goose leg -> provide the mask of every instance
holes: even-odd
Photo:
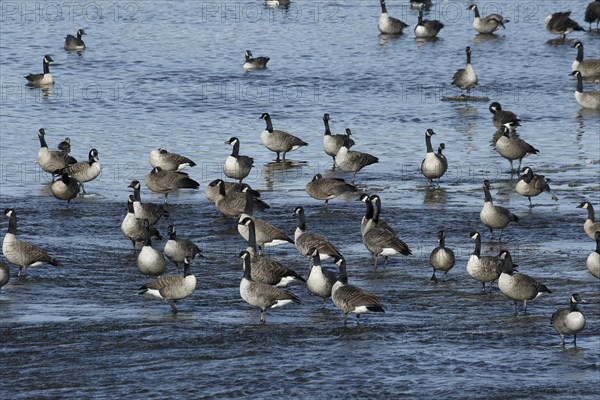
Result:
[[[378,255],[375,254],[374,257],[373,271],[376,271],[377,267]]]
[[[524,310],[523,315],[526,315],[527,309],[527,300],[525,300],[524,303]]]
[[[347,313],[344,313],[344,326],[346,326],[347,322],[347,315],[348,317]]]
[[[336,167],[335,156],[332,156],[333,162],[332,170],[334,170],[335,172]]]
[[[388,256],[384,256],[384,268],[385,270],[387,266]]]
[[[285,162],[286,160],[286,152],[283,152],[282,158],[283,160],[281,161]]]
[[[174,301],[170,303],[171,309],[172,307],[172,312],[175,314],[179,313],[178,312],[177,307],[176,309],[175,301]]]
[[[514,316],[517,316],[517,301],[514,301]]]
[[[435,274],[435,268],[434,270],[430,280],[435,283],[438,283],[438,279]]]
[[[560,337],[561,335],[561,344],[562,348],[565,348],[565,344],[564,335],[561,334]]]
[[[577,337],[577,335],[574,335],[574,339],[573,341],[574,347],[577,347],[576,341]],[[564,340],[563,338],[563,342],[564,344]]]
[[[530,208],[534,207],[533,206],[531,199],[530,195],[529,197],[528,195],[529,203]]]
[[[360,323],[360,314],[356,314],[356,322],[358,326]]]
[[[261,318],[260,320],[262,324],[266,323],[266,310],[262,310],[261,314]]]

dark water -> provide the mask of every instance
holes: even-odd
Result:
[[[17,209],[20,237],[42,246],[61,261],[64,267],[31,267],[28,277],[17,277],[13,266],[10,283],[0,291],[2,398],[177,397],[263,398],[269,396],[312,398],[595,398],[599,394],[600,288],[584,264],[594,244],[582,231],[586,212],[574,207],[587,198],[600,210],[600,114],[581,110],[573,98],[574,84],[568,75],[576,49],[546,42],[554,37],[543,29],[544,16],[569,7],[580,24],[587,1],[490,2],[512,21],[493,39],[475,36],[465,2],[440,2],[429,18],[439,18],[446,24],[437,42],[416,42],[411,32],[398,39],[380,38],[377,31],[378,2],[297,2],[289,10],[265,9],[260,2],[179,2],[67,3],[48,3],[3,1],[1,30],[0,207]],[[222,142],[235,135],[242,140],[241,152],[254,157],[256,166],[248,181],[272,207],[262,216],[292,235],[297,221],[291,214],[297,205],[305,206],[308,228],[325,234],[346,256],[350,281],[378,295],[386,306],[386,314],[367,314],[358,326],[352,320],[344,327],[342,314],[329,303],[324,307],[301,284],[290,287],[304,303],[269,312],[267,325],[259,324],[259,312],[239,299],[241,264],[237,255],[245,246],[232,221],[222,217],[202,194],[209,181],[222,176],[221,166],[231,149]],[[169,223],[175,224],[180,235],[198,243],[206,256],[191,267],[199,280],[195,294],[179,303],[177,316],[162,302],[136,295],[142,283],[129,242],[119,232],[131,179],[142,179],[150,170],[148,155],[157,146],[194,158],[198,165],[187,172],[202,185],[199,192],[182,192],[168,197],[170,217],[157,225],[164,234]],[[360,190],[381,195],[385,217],[414,251],[412,256],[391,258],[386,270],[370,271],[370,256],[361,242],[359,228],[365,205],[350,199],[332,201],[327,211],[303,191],[315,172],[331,174],[331,159],[322,152],[322,114],[331,113],[334,134],[351,127],[358,149],[378,156],[381,162],[358,173]],[[521,136],[541,151],[524,162],[546,176],[560,200],[554,203],[545,193],[534,199],[534,209],[512,190],[517,178],[489,143],[494,132],[487,102],[442,102],[439,97],[458,93],[449,83],[455,70],[463,65],[465,45],[470,45],[480,82],[475,94],[487,96],[521,116]],[[473,245],[467,234],[472,228],[483,232],[483,255],[509,248],[522,272],[536,277],[554,292],[530,303],[528,316],[512,317],[512,303],[497,289],[486,295],[464,270]],[[36,166],[38,128],[45,127],[50,146],[70,135],[74,155],[83,160],[91,147],[99,149],[102,175],[85,186],[90,194],[67,207],[49,195],[49,177]],[[582,294],[587,324],[575,348],[564,350],[548,319],[575,292]],[[270,112],[276,129],[285,129],[309,142],[309,147],[290,153],[291,167],[271,163],[275,156],[260,144],[261,112]],[[483,178],[492,181],[494,201],[511,209],[521,220],[505,229],[502,245],[491,238],[479,220]],[[444,141],[450,165],[439,189],[429,189],[418,169],[425,153],[424,130],[434,128],[433,146]],[[428,257],[441,226],[447,229],[447,244],[457,254],[457,264],[445,280],[432,285]],[[41,57],[49,52],[58,64],[50,67],[57,84],[47,93],[26,88],[21,75],[41,71]],[[268,253],[296,271],[308,272],[308,264],[292,246],[281,246]],[[241,69],[245,49],[272,57],[267,71],[246,74]],[[87,48],[81,56],[62,51],[63,36],[85,27]],[[584,41],[587,57],[600,58],[600,34],[580,32],[569,36]],[[388,2],[389,12],[414,26],[417,16],[401,2]],[[143,187],[145,201],[163,201]],[[56,4],[64,14],[55,17]]]

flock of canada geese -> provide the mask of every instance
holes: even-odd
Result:
[[[223,161],[223,174],[234,181],[215,180],[206,187],[205,196],[223,215],[236,219],[239,233],[248,245],[239,255],[245,270],[239,286],[241,299],[261,310],[261,322],[266,322],[266,310],[301,301],[298,297],[284,288],[294,281],[304,282],[311,293],[326,302],[330,298],[343,313],[345,322],[349,313],[359,314],[384,311],[384,305],[375,295],[347,282],[346,259],[327,238],[318,232],[308,230],[303,206],[293,210],[299,222],[293,237],[264,219],[257,218],[254,213],[269,208],[258,192],[243,182],[254,166],[254,158],[241,154],[241,142],[236,136],[224,142],[231,146],[231,154]],[[132,193],[127,200],[127,213],[121,224],[121,233],[131,242],[134,252],[141,245],[136,261],[139,271],[146,277],[159,277],[139,288],[141,294],[147,293],[168,302],[176,314],[176,302],[192,295],[196,287],[196,277],[192,274],[190,265],[196,257],[202,257],[202,250],[190,240],[179,237],[173,224],[168,226],[168,238],[161,252],[152,245],[153,238],[163,239],[155,226],[160,219],[169,216],[168,194],[181,189],[198,189],[201,185],[182,170],[197,165],[187,157],[159,148],[151,151],[149,158],[153,170],[143,178],[145,185],[150,191],[164,195],[164,205],[141,201],[142,184],[137,180],[131,182]],[[373,258],[373,270],[377,269],[380,256],[387,265],[388,257],[411,254],[410,248],[381,217],[381,200],[379,196],[362,193],[354,184],[358,172],[379,160],[373,155],[351,149],[355,143],[348,128],[344,134],[332,134],[329,126],[330,116],[323,114],[323,150],[333,160],[333,168],[352,173],[352,182],[317,174],[306,185],[306,194],[325,203],[339,196],[353,196],[365,203],[365,214],[361,222],[362,242]],[[503,250],[496,256],[481,256],[481,233],[473,231],[470,235],[476,246],[466,265],[467,273],[482,285],[484,291],[496,281],[501,292],[514,302],[514,314],[520,301],[525,314],[529,302],[550,289],[534,278],[517,272],[509,251]],[[90,149],[87,161],[79,162],[70,155],[70,138],[66,138],[54,150],[50,150],[46,141],[46,132],[43,128],[38,131],[39,142],[38,163],[43,170],[53,176],[51,191],[56,198],[68,202],[85,193],[84,184],[97,178],[101,172],[98,149]],[[521,121],[516,114],[503,108],[497,101],[489,105],[491,121],[497,130],[494,140],[497,152],[509,161],[512,172],[514,161],[518,161],[517,172],[522,173],[514,190],[529,200],[545,192],[558,201],[546,179],[527,166],[521,169],[523,157],[539,152],[516,133]],[[59,261],[34,245],[17,238],[17,215],[15,209],[6,209],[4,213],[8,220],[8,229],[3,241],[2,252],[9,262],[19,267],[19,275],[26,275],[28,267],[46,264],[59,265]],[[600,81],[600,60],[584,59],[583,42],[578,41],[572,46],[578,50],[571,74],[577,78],[576,100],[583,108],[600,109],[600,91],[583,91],[583,81]],[[263,145],[275,154],[276,161],[285,161],[287,153],[308,145],[305,141],[283,130],[276,130],[270,115],[264,112],[260,117],[266,124],[260,136]],[[491,183],[486,179],[482,186],[484,199],[480,220],[490,231],[499,230],[499,241],[505,228],[519,218],[505,207],[494,205],[490,191]],[[585,318],[576,306],[583,301],[576,293],[571,296],[569,307],[559,309],[552,316],[552,323],[564,345],[564,335],[576,336],[585,326]],[[444,175],[448,167],[442,142],[435,150],[432,143],[433,129],[427,129],[424,136],[426,153],[420,171],[432,186]],[[294,244],[299,254],[312,259],[312,266],[306,278],[264,254],[265,247]],[[600,222],[595,221],[594,208],[590,202],[583,202],[578,207],[587,210],[588,216],[584,224],[584,233],[596,242],[596,250],[587,258],[587,267],[593,276],[600,279]],[[456,265],[453,251],[445,246],[445,230],[438,231],[439,245],[431,253],[429,259],[433,272],[431,280],[437,282],[436,272],[446,274]],[[411,6],[418,9],[418,21],[413,34],[418,38],[435,38],[445,26],[440,21],[423,19],[424,11],[432,6],[431,1],[410,0]],[[564,38],[568,33],[585,29],[570,18],[570,12],[557,12],[545,18],[546,29]],[[480,34],[492,34],[510,22],[497,13],[482,17],[476,5],[467,8],[474,13],[473,28]],[[452,83],[468,94],[477,85],[478,79],[471,61],[471,48],[466,46],[466,66],[453,74]],[[380,0],[381,12],[378,27],[382,34],[401,35],[409,25],[389,15],[385,0]],[[29,84],[41,87],[55,83],[48,67],[53,59],[47,55],[43,57],[43,73],[26,75]],[[247,50],[243,66],[244,70],[265,69],[270,57],[255,57]],[[64,46],[68,50],[83,51],[85,30],[79,29],[75,35],[67,35]],[[588,4],[584,21],[597,26],[600,21],[600,0]],[[0,262],[0,288],[11,278],[8,265]],[[166,269],[165,257],[175,265],[178,274],[163,275]],[[330,259],[337,265],[338,274],[321,266],[321,262]],[[270,6],[285,6],[289,1],[265,1]]]

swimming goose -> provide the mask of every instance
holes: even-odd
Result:
[[[411,0],[409,1],[410,5],[410,8],[419,10],[420,9],[429,10],[432,6],[433,5],[432,0]]]
[[[445,25],[439,21],[435,20],[423,20],[423,11],[419,10],[418,18],[418,22],[414,29],[415,36],[418,38],[432,38],[436,37],[439,32]]]
[[[436,271],[440,271],[444,272],[444,275],[447,275],[448,271],[454,267],[455,263],[455,256],[453,250],[445,247],[445,230],[441,229],[438,233],[438,241],[439,245],[430,253],[429,262],[433,269],[433,274],[430,280],[437,283],[438,280],[435,274]]]
[[[128,211],[120,226],[121,231],[125,237],[132,241],[133,249],[135,252],[135,242],[145,241],[146,232],[143,226],[143,220],[136,218],[133,205],[135,199],[133,195],[129,195],[127,206]],[[150,226],[149,230],[156,238],[161,239],[162,238],[158,231],[152,226]]]
[[[451,84],[456,86],[462,90],[466,90],[468,95],[470,90],[476,86],[478,82],[478,78],[476,73],[471,63],[471,50],[470,46],[466,46],[466,63],[465,68],[458,69],[453,76]]]
[[[505,19],[500,15],[498,14],[491,14],[481,18],[477,7],[474,3],[466,9],[474,12],[473,28],[478,32],[484,34],[490,34],[496,31],[500,26],[505,29],[504,23],[508,23],[510,21]]]
[[[380,219],[382,208],[382,203],[380,197],[375,194],[369,197],[371,204],[372,202],[373,213],[370,223],[379,227],[385,229],[389,231],[395,235],[397,235],[396,231],[385,221]],[[363,218],[367,221],[369,218],[366,214]]]
[[[128,187],[133,189],[134,202],[133,203],[135,217],[141,219],[141,220],[145,219],[149,220],[150,225],[155,225],[158,221],[163,215],[168,216],[168,212],[164,205],[151,203],[141,203],[141,183],[137,180],[133,180]]]
[[[60,179],[53,182],[51,186],[51,191],[54,197],[60,200],[66,200],[69,205],[70,201],[76,197],[80,191],[80,187],[79,183],[68,174],[62,174]]]
[[[584,16],[584,21],[589,23],[590,30],[591,32],[591,26],[593,22],[596,22],[596,30],[598,30],[598,26],[600,23],[600,0],[595,0],[587,5]]]
[[[323,235],[317,233],[306,231],[305,213],[303,207],[300,206],[295,208],[294,213],[298,218],[299,222],[298,226],[295,231],[294,240],[298,253],[306,257],[310,252],[311,247],[317,249],[321,260],[324,260],[332,257],[335,261],[342,257],[342,256],[334,245],[329,242]]]
[[[514,170],[513,163],[514,160],[519,160],[519,164],[517,170],[521,170],[522,159],[530,154],[538,154],[539,151],[522,139],[513,131],[504,125],[501,129],[502,135],[500,135],[495,144],[495,148],[501,156],[509,161],[511,174]]]
[[[150,153],[150,162],[153,168],[158,167],[165,171],[178,171],[183,169],[187,167],[192,167],[197,166],[195,162],[188,158],[175,153],[170,152],[163,148],[159,148],[157,149],[153,149]]]
[[[593,206],[591,203],[586,201],[580,204],[575,208],[580,208],[588,210],[588,216],[583,225],[585,233],[592,239],[595,240],[595,236],[597,232],[600,232],[600,221],[596,222],[595,219],[595,214]]]
[[[166,171],[159,167],[154,167],[150,173],[145,176],[145,184],[151,191],[164,194],[164,201],[166,204],[168,194],[179,189],[199,189],[199,183],[190,178],[188,174],[180,171]]]
[[[500,266],[500,259],[496,256],[481,256],[481,235],[476,231],[471,231],[470,236],[475,242],[475,247],[474,251],[470,256],[466,268],[468,274],[474,279],[482,283],[482,289],[485,293],[485,284],[489,282],[490,294],[492,289],[492,283],[499,278],[501,273]]]
[[[583,43],[577,40],[572,47],[579,49],[575,60],[572,64],[572,71],[580,71],[582,78],[600,78],[600,60],[596,59],[584,59],[584,50]]]
[[[515,187],[515,191],[522,196],[528,197],[530,206],[532,207],[531,197],[535,197],[545,191],[551,194],[553,200],[557,201],[558,197],[552,192],[544,176],[542,175],[534,174],[530,167],[524,167],[522,172],[524,173],[519,179]]]
[[[217,200],[220,196],[219,181],[222,181],[221,179],[216,179],[209,183],[205,191],[205,195],[208,200],[215,205]],[[236,182],[223,182],[225,189],[225,196],[233,192],[241,192],[244,187],[249,185]],[[259,198],[261,193],[250,188],[249,188],[254,198]]]
[[[34,86],[42,86],[54,84],[54,80],[52,75],[49,70],[49,63],[54,61],[49,55],[45,55],[43,59],[43,73],[35,74],[30,74],[24,77],[28,80],[27,85]]]
[[[5,216],[9,219],[8,230],[4,237],[2,245],[2,251],[7,260],[11,263],[19,266],[18,276],[26,275],[28,267],[35,266],[39,266],[43,264],[48,263],[54,266],[58,266],[62,265],[58,261],[36,246],[25,241],[17,239],[16,235],[17,231],[17,220],[16,213],[14,209],[9,208],[4,211]]]
[[[552,33],[558,35],[562,35],[562,39],[565,40],[567,34],[573,31],[586,31],[579,24],[570,18],[571,11],[566,12],[557,12],[550,15],[545,18],[544,23],[547,30]]]
[[[501,292],[514,302],[514,315],[517,315],[517,303],[522,300],[524,304],[523,314],[525,315],[527,310],[527,302],[535,299],[545,292],[552,293],[547,287],[533,278],[525,274],[515,273],[517,265],[513,264],[510,253],[506,250],[502,250],[499,254],[501,274],[498,280],[498,286]]]
[[[240,183],[249,175],[254,161],[251,157],[239,154],[240,141],[237,137],[233,137],[224,143],[232,145],[232,153],[226,160],[223,166],[224,174],[228,177],[234,179],[238,179]]]
[[[61,142],[59,143],[57,147],[59,151],[62,151],[68,154],[71,150],[71,140],[69,137],[65,137],[65,139]]]
[[[80,51],[85,49],[85,44],[82,39],[82,35],[87,35],[83,29],[78,29],[76,33],[76,37],[68,33],[65,39],[64,48],[67,50],[78,50]]]
[[[323,117],[324,124],[325,128],[323,139],[323,148],[326,154],[332,157],[334,162],[333,169],[336,169],[335,157],[342,146],[346,146],[346,147],[350,148],[356,143],[350,137],[351,133],[350,129],[346,129],[346,133],[333,135],[330,130],[329,123],[330,118],[329,114],[325,113]]]
[[[353,193],[359,191],[355,186],[348,183],[344,180],[340,178],[325,178],[320,174],[316,174],[311,181],[306,184],[305,189],[306,193],[311,197],[317,200],[324,200],[327,208],[328,201],[346,193]]]
[[[427,153],[421,164],[421,173],[427,178],[430,185],[433,185],[433,179],[440,179],[446,171],[448,166],[446,157],[436,154],[433,149],[431,142],[431,136],[436,133],[431,129],[427,129],[425,133],[425,138]]]
[[[511,130],[513,130],[518,126],[520,126],[520,119],[512,112],[503,110],[499,102],[492,102],[489,107],[489,110],[493,115],[492,121],[496,129],[500,130],[504,125]]]
[[[500,229],[499,242],[501,238],[503,230],[510,222],[518,222],[519,218],[511,212],[505,207],[493,205],[492,198],[490,192],[490,184],[489,180],[484,180],[483,186],[484,194],[484,204],[480,214],[480,218],[483,224],[488,227],[492,235],[494,229]]]
[[[347,146],[342,146],[335,157],[335,162],[340,169],[347,172],[353,172],[352,182],[354,182],[357,171],[358,172],[367,166],[379,162],[378,158],[370,154],[357,151],[350,151]]]
[[[244,274],[239,286],[241,298],[252,306],[261,308],[261,323],[266,323],[266,311],[267,309],[280,307],[293,302],[299,304],[301,303],[300,299],[290,292],[285,291],[279,288],[260,282],[254,281],[251,276],[252,269],[250,252],[244,251],[239,254],[244,261]]]
[[[169,224],[168,229],[169,238],[165,243],[163,250],[163,253],[165,257],[175,264],[177,272],[179,273],[178,266],[180,263],[184,263],[184,259],[192,260],[196,258],[196,256],[205,257],[201,254],[202,250],[198,246],[188,239],[178,238],[175,227]]]
[[[88,155],[88,162],[80,162],[69,165],[57,171],[60,174],[68,174],[73,179],[80,183],[81,187],[81,191],[85,194],[84,183],[95,179],[100,174],[101,170],[97,149],[91,149]]]
[[[589,271],[595,278],[600,278],[600,231],[595,232],[596,250],[591,252],[586,261],[586,264]]]
[[[63,151],[53,151],[49,150],[45,139],[45,128],[39,128],[38,137],[40,144],[40,148],[38,152],[38,162],[40,166],[44,171],[55,175],[57,170],[59,170],[69,165],[77,163],[77,160]]]
[[[252,280],[279,287],[287,287],[292,281],[297,280],[305,282],[304,278],[294,271],[285,267],[274,259],[261,255],[257,254],[255,227],[254,221],[250,218],[245,218],[237,224],[247,227],[249,234],[247,242],[248,244],[246,250],[250,253],[252,266],[251,275]]]
[[[306,255],[312,257],[312,265],[310,266],[309,273],[306,284],[311,294],[322,297],[324,306],[328,298],[331,297],[332,292],[332,288],[338,278],[334,272],[323,268],[322,269],[319,251],[314,247],[308,250],[310,251]]]
[[[305,142],[297,137],[290,134],[284,131],[274,130],[273,127],[270,115],[267,113],[263,113],[259,119],[265,120],[266,124],[266,129],[261,134],[261,140],[264,146],[277,154],[276,161],[280,161],[280,153],[282,153],[282,160],[285,161],[285,157],[287,152],[295,150],[303,146],[308,146],[308,143]]]
[[[360,314],[371,312],[384,312],[385,308],[379,299],[374,295],[354,285],[348,284],[348,279],[347,275],[345,259],[341,258],[337,262],[339,270],[339,276],[332,288],[332,298],[334,305],[344,313],[344,324],[346,324],[348,313],[355,313],[358,325]]]
[[[190,270],[190,259],[186,258],[184,260],[184,275],[170,275],[162,276],[150,283],[148,283],[141,287],[139,295],[147,293],[163,300],[171,306],[173,313],[177,314],[176,302],[192,295],[196,288],[197,280]]]
[[[142,222],[142,226],[144,230],[144,244],[140,252],[137,257],[136,262],[139,271],[147,277],[150,276],[157,276],[163,274],[165,270],[165,262],[163,254],[158,250],[152,247],[150,227],[148,220],[144,219]]]
[[[219,179],[210,183],[213,184],[218,188],[219,192],[215,204],[218,210],[226,216],[235,218],[245,211],[247,198],[246,191],[250,190],[248,185],[244,184],[241,185],[242,190],[241,192],[233,191],[227,193],[225,189],[225,182]],[[271,207],[263,201],[253,197],[253,205],[252,203],[253,210],[263,211]]]
[[[600,110],[600,91],[583,91],[583,79],[580,71],[573,71],[570,75],[577,76],[577,83],[576,90],[574,93],[575,98],[578,104],[582,107],[587,109]]]
[[[586,303],[581,298],[579,294],[573,293],[570,299],[570,307],[560,308],[551,315],[551,323],[556,331],[561,336],[561,344],[564,349],[565,345],[565,341],[564,336],[574,336],[573,344],[576,348],[576,341],[578,333],[584,328],[586,321],[584,314],[576,307],[580,303]]]
[[[243,65],[243,70],[261,69],[265,69],[270,58],[264,56],[253,58],[250,50],[246,50],[245,55],[245,61]]]
[[[401,20],[389,16],[386,8],[385,0],[380,0],[381,8],[381,14],[379,19],[378,26],[379,31],[383,34],[402,34],[404,29],[409,26]]]
[[[0,289],[4,286],[9,282],[10,278],[10,269],[8,265],[2,262],[0,262]]]

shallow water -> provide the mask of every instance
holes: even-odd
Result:
[[[542,27],[545,16],[566,7],[561,1],[494,2],[511,22],[492,38],[475,36],[465,2],[440,2],[427,18],[438,18],[446,25],[436,42],[416,42],[410,29],[400,38],[384,38],[377,35],[378,2],[296,2],[288,10],[263,8],[261,1],[245,2],[166,2],[70,3],[2,2],[1,38],[0,207],[17,209],[20,237],[42,246],[63,263],[63,267],[31,267],[27,277],[17,277],[13,266],[11,280],[0,292],[1,353],[3,369],[0,390],[6,398],[146,396],[238,398],[276,396],[311,398],[384,397],[441,398],[596,398],[599,390],[600,322],[600,288],[584,264],[594,244],[582,231],[586,212],[574,207],[587,198],[600,209],[600,114],[581,110],[573,98],[574,81],[568,76],[576,51],[570,47],[576,38],[584,42],[587,57],[600,58],[600,34],[587,32],[571,34],[566,44],[547,43],[554,37]],[[242,264],[236,255],[246,247],[231,220],[222,217],[202,194],[209,182],[222,176],[222,164],[232,149],[223,143],[233,135],[241,139],[241,152],[255,158],[255,168],[247,180],[272,207],[260,215],[292,235],[296,224],[292,209],[305,206],[308,228],[325,234],[346,256],[350,281],[378,295],[386,306],[386,314],[368,314],[343,326],[343,316],[330,302],[324,307],[301,285],[290,286],[304,303],[270,311],[267,325],[259,325],[259,312],[238,298]],[[180,312],[173,316],[168,305],[136,294],[144,279],[137,271],[130,244],[119,231],[131,179],[142,179],[150,170],[149,151],[159,146],[183,154],[199,165],[186,171],[201,184],[200,190],[169,195],[169,219],[158,222],[162,234],[172,222],[180,235],[198,243],[207,257],[192,264],[198,283],[196,292],[178,305]],[[350,198],[331,201],[328,210],[304,193],[304,186],[316,172],[331,174],[331,159],[322,152],[322,114],[329,113],[334,134],[351,127],[357,149],[379,156],[380,162],[361,171],[355,181],[362,191],[382,196],[384,218],[396,228],[414,255],[391,258],[386,268],[371,272],[369,254],[361,242],[359,228],[365,205]],[[516,112],[522,120],[521,136],[541,151],[523,162],[546,176],[560,200],[554,203],[546,193],[536,197],[534,209],[512,190],[517,178],[490,144],[494,131],[487,102],[445,102],[440,97],[459,93],[449,83],[455,70],[464,64],[464,46],[470,45],[480,84],[474,92]],[[483,234],[483,255],[508,248],[522,271],[544,282],[554,292],[531,302],[527,316],[512,317],[512,304],[497,288],[485,295],[464,269],[473,244],[468,235],[472,228]],[[85,186],[89,194],[67,206],[50,196],[48,176],[37,167],[37,130],[44,126],[51,148],[68,135],[72,140],[72,154],[82,161],[91,147],[99,149],[102,175]],[[575,349],[561,350],[559,338],[549,324],[550,315],[576,292],[582,294],[587,323]],[[490,179],[495,202],[511,209],[521,220],[505,229],[502,244],[491,238],[479,220],[483,179]],[[260,144],[261,113],[270,112],[275,129],[284,129],[306,140],[309,146],[288,154],[289,164],[273,163],[274,155]],[[429,189],[418,168],[425,154],[424,131],[434,128],[433,147],[444,141],[450,166],[438,189]],[[456,252],[457,264],[439,284],[431,284],[428,257],[441,226],[447,229],[447,245]],[[25,87],[22,75],[41,71],[41,58],[49,52],[57,63],[50,66],[57,84],[46,92]],[[268,252],[286,265],[307,274],[309,265],[292,246],[280,246]],[[83,26],[88,48],[80,55],[62,50],[63,36]],[[271,57],[268,70],[243,73],[241,66],[245,49]],[[388,2],[389,12],[415,26],[416,14],[400,2]],[[574,19],[582,23],[586,1],[569,2]],[[143,200],[161,202],[163,198],[142,187]],[[584,87],[600,90],[598,84],[586,83]],[[348,179],[352,175],[335,171],[335,175]]]

